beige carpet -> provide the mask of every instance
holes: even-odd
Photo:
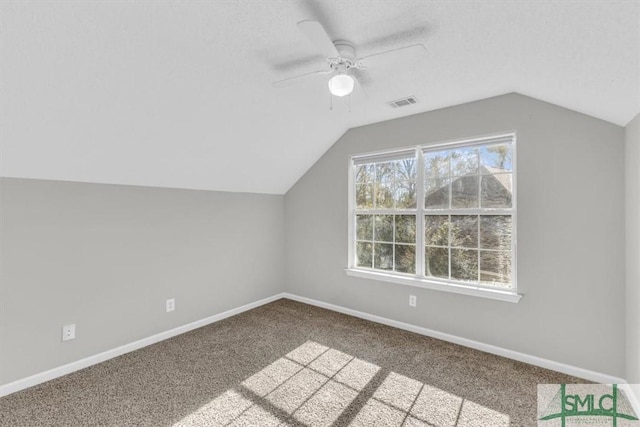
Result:
[[[553,383],[581,383],[579,379],[474,350],[284,299],[32,388],[0,399],[0,426],[14,427],[63,426],[292,426],[536,426],[536,384]]]

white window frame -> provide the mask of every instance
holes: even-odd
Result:
[[[492,299],[516,303],[521,299],[522,295],[517,293],[517,186],[516,131],[502,133],[470,138],[380,151],[349,156],[348,188],[348,265],[345,271],[350,276],[394,283],[422,288]],[[477,283],[459,282],[452,280],[441,280],[416,274],[408,274],[356,266],[355,233],[355,223],[357,213],[355,203],[355,180],[356,164],[401,158],[414,151],[416,160],[416,209],[406,210],[407,214],[416,215],[416,270],[424,273],[424,216],[433,212],[424,208],[424,166],[423,151],[447,149],[510,141],[512,145],[512,207],[507,209],[484,208],[455,210],[451,209],[444,210],[442,214],[447,215],[458,213],[462,215],[501,213],[510,212],[512,228],[511,265],[512,288],[506,289]],[[378,214],[398,215],[403,213],[398,210],[389,210]],[[367,214],[376,214],[375,209],[367,212]]]

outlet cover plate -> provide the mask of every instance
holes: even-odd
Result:
[[[62,328],[62,341],[66,341],[75,339],[75,324],[70,324],[68,325],[64,325]]]
[[[410,295],[409,298],[409,305],[412,307],[416,307],[417,303],[417,297],[414,295]]]

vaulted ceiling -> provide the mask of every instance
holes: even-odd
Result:
[[[184,188],[283,194],[348,128],[516,91],[624,126],[640,111],[640,1],[383,1],[375,0],[349,1],[179,0],[125,1],[1,1],[0,68],[0,134],[1,176]],[[295,25],[305,18],[321,22],[333,39],[346,39],[356,45],[358,57],[419,42],[426,47],[426,57],[405,67],[371,69],[360,74],[366,95],[357,89],[351,98],[334,99],[332,111],[325,77],[284,89],[273,88],[271,82],[323,68],[326,62]],[[385,103],[411,94],[420,101],[411,107],[393,109]]]

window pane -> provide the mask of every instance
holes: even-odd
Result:
[[[424,153],[425,172],[425,180],[436,180],[439,178],[445,178],[449,176],[449,150],[443,150],[445,151],[427,152]]]
[[[416,158],[407,158],[409,159],[396,160],[396,180],[401,181],[411,181],[415,182],[416,176]]]
[[[415,246],[411,245],[395,245],[395,270],[399,272],[415,274]]]
[[[511,249],[511,217],[506,215],[482,215],[480,218],[480,247],[486,249],[498,249],[510,251]]]
[[[480,251],[480,280],[486,284],[504,284],[509,285],[511,281],[511,253],[506,251]]]
[[[478,248],[478,219],[477,215],[466,215],[462,216],[451,216],[451,246],[455,247]]]
[[[361,267],[365,267],[372,268],[372,244],[365,242],[357,242],[356,249],[356,265]]]
[[[449,151],[448,151],[430,152],[424,152],[424,158],[425,172],[424,176],[425,182],[425,208],[449,208],[450,189],[449,156]]]
[[[427,247],[425,253],[425,275],[431,277],[448,278],[449,274],[449,270],[448,266],[449,260],[449,249],[445,248]]]
[[[449,242],[449,221],[447,215],[429,215],[425,217],[425,244],[429,246],[448,246]]]
[[[478,281],[478,250],[451,249],[451,278],[455,280],[470,281]]]
[[[356,166],[356,183],[359,184],[371,183],[374,179],[374,164],[364,164]]]
[[[415,243],[416,239],[416,215],[396,215],[395,218],[395,242],[408,243]]]
[[[456,176],[460,176],[478,173],[478,147],[465,147],[457,149],[451,151],[451,167],[452,175]]]
[[[356,239],[361,240],[373,240],[373,215],[356,215]]]
[[[451,208],[478,208],[478,193],[479,187],[478,183],[479,179],[478,175],[468,175],[457,178],[452,181],[452,193]]]
[[[482,172],[484,173],[488,172],[493,173],[501,171],[512,171],[512,144],[498,144],[496,145],[484,146],[480,148],[481,165],[487,168]]]
[[[357,184],[356,187],[356,209],[369,209],[373,207],[373,184]]]
[[[393,242],[393,215],[375,215],[375,231],[374,240],[376,241]]]
[[[510,173],[503,173],[505,174],[482,175],[482,186],[481,190],[482,206],[484,208],[507,208],[511,207],[512,195],[512,177]]]
[[[395,192],[395,200],[397,209],[416,209],[416,200],[415,181],[400,181],[396,183]]]
[[[374,268],[378,269],[387,270],[392,270],[393,266],[393,244],[388,244],[374,243]]]
[[[381,183],[390,183],[394,181],[395,177],[395,162],[391,161],[391,162],[375,163],[376,171],[376,182]]]
[[[394,203],[393,196],[393,182],[383,182],[376,184],[376,198],[375,207],[379,209],[389,208],[393,208]]]
[[[425,208],[430,209],[445,209],[449,208],[450,194],[450,189],[449,178],[444,178],[440,181],[428,182],[425,185]]]

